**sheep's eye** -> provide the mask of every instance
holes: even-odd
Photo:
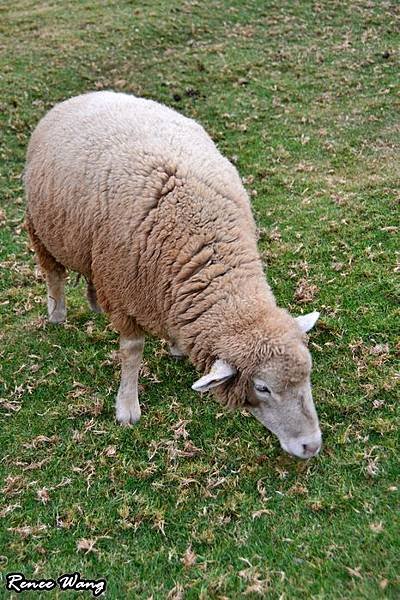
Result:
[[[262,393],[266,393],[270,394],[271,393],[269,388],[264,384],[254,384],[254,389],[259,392]]]

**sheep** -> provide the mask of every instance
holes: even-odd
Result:
[[[146,333],[169,340],[172,356],[187,356],[196,368],[205,374],[191,387],[198,392],[212,390],[221,403],[231,408],[246,408],[278,438],[283,449],[300,458],[316,456],[321,446],[321,434],[310,386],[311,361],[306,335],[320,316],[315,312],[295,318],[278,306],[265,277],[257,246],[256,228],[247,194],[235,167],[222,155],[204,129],[196,122],[157,102],[120,93],[105,91],[84,94],[57,104],[38,124],[29,142],[24,179],[27,199],[26,224],[34,250],[47,281],[49,322],[60,323],[66,319],[64,284],[66,269],[81,273],[88,281],[87,296],[91,309],[106,311],[120,336],[121,379],[116,401],[116,418],[124,426],[138,422],[141,412],[138,397],[138,377]]]

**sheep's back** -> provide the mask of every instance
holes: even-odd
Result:
[[[113,92],[98,92],[77,97],[57,105],[41,120],[33,134],[29,145],[25,178],[29,213],[39,237],[48,249],[61,263],[90,277],[96,271],[99,288],[104,287],[104,297],[127,297],[127,292],[146,308],[138,307],[138,312],[154,311],[147,321],[155,320],[162,310],[169,311],[164,298],[179,257],[179,264],[183,259],[179,247],[195,239],[216,241],[221,235],[231,239],[233,228],[243,238],[235,255],[243,253],[243,241],[247,235],[251,256],[255,257],[254,225],[247,197],[236,170],[219,152],[209,136],[199,124],[164,106],[151,101]],[[129,310],[122,299],[117,310]]]

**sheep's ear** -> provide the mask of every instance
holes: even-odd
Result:
[[[296,320],[300,328],[303,332],[304,333],[306,333],[313,328],[318,319],[320,315],[320,313],[316,311],[315,311],[308,314],[296,317]]]
[[[217,359],[214,363],[209,373],[203,376],[197,381],[192,385],[192,389],[196,391],[205,392],[212,388],[217,386],[223,383],[233,376],[236,372],[236,369],[230,365],[225,361],[221,359]]]

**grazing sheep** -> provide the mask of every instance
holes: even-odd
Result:
[[[47,277],[49,321],[56,324],[65,320],[64,281],[66,268],[84,274],[88,284],[88,300],[94,310],[102,309],[109,314],[114,327],[120,332],[121,380],[116,403],[116,418],[123,424],[135,423],[140,417],[138,394],[138,376],[146,331],[169,340],[172,354],[178,356],[187,355],[195,366],[206,373],[192,387],[202,392],[212,389],[222,403],[231,407],[245,407],[278,437],[283,449],[304,459],[316,455],[321,447],[321,435],[310,387],[311,359],[304,334],[316,323],[318,312],[294,318],[278,306],[266,281],[256,244],[256,230],[247,195],[236,170],[219,152],[210,138],[199,124],[156,102],[119,93],[95,92],[73,98],[57,105],[40,121],[29,143],[25,179],[27,198],[27,227],[39,262]]]

